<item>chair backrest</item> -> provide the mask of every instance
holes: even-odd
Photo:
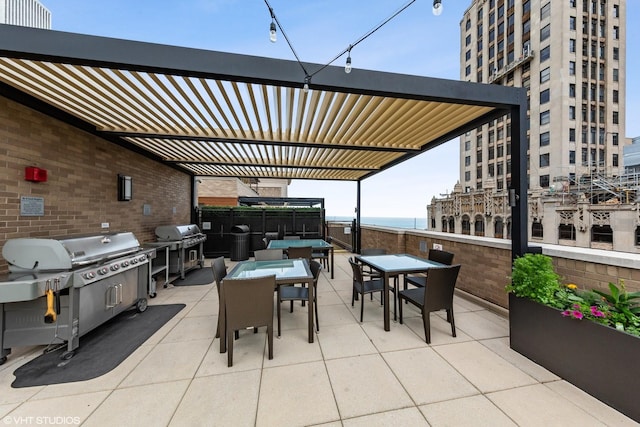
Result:
[[[231,330],[235,330],[252,326],[256,327],[266,325],[273,321],[274,305],[274,290],[276,286],[276,282],[275,275],[254,278],[240,279],[225,279],[222,283],[222,292],[224,298],[227,328]]]
[[[291,235],[289,236],[285,236],[284,235],[283,240],[300,240],[300,236],[295,235]]]
[[[223,256],[213,259],[212,265],[212,269],[218,293],[218,296],[220,296],[220,291],[222,280],[226,277],[227,273],[226,265]]]
[[[352,268],[353,276],[353,281],[362,284],[363,282],[363,277],[362,268],[361,264],[357,263],[353,258],[349,258],[349,262]]]
[[[314,278],[314,288],[317,288],[317,285],[319,277],[320,272],[322,269],[322,264],[317,261],[313,260],[309,262],[310,269]]]
[[[451,265],[453,261],[454,254],[446,251],[433,249],[430,249],[428,253],[428,259],[432,261],[438,262],[447,265]]]
[[[275,260],[280,260],[284,258],[284,254],[282,249],[265,249],[259,250],[254,251],[254,257],[256,261]]]
[[[383,248],[369,248],[365,249],[361,249],[361,255],[383,255],[387,254],[387,250]]]
[[[426,311],[433,311],[452,308],[454,291],[456,284],[460,268],[460,264],[455,265],[429,269],[426,280],[424,306]]]
[[[289,259],[304,258],[310,261],[312,257],[312,246],[305,246],[303,247],[289,247],[287,251],[288,257]]]

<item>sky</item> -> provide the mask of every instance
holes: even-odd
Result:
[[[279,30],[276,44],[269,41],[270,12],[264,0],[112,0],[105,2],[91,0],[40,0],[52,12],[52,29],[62,31],[226,52],[294,60],[295,56]],[[435,17],[431,11],[432,0],[417,0],[411,5],[353,48],[351,52],[352,66],[356,68],[459,80],[460,21],[471,0],[443,0],[443,13]],[[409,3],[404,0],[268,0],[300,61],[324,65]],[[451,192],[459,177],[459,145],[458,138],[361,182],[361,216],[366,217],[393,217],[426,218],[426,206],[435,198]],[[640,27],[640,0],[627,0],[627,7],[627,81],[626,137],[640,136]],[[293,180],[288,189],[289,197],[325,198],[326,216],[355,216],[357,186],[355,182]],[[347,58],[343,56],[332,64],[342,66]]]

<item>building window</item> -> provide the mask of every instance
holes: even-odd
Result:
[[[612,133],[612,145],[617,146],[618,144],[618,133]]]
[[[470,235],[470,221],[468,216],[466,215],[465,214],[462,218],[461,227],[462,225],[462,234],[465,235]]]
[[[617,40],[618,38],[619,40],[619,28],[618,26],[614,26],[613,29],[613,38]]]
[[[543,41],[549,38],[550,36],[550,24],[549,24],[545,26],[540,30],[540,41]]]
[[[471,66],[469,65],[467,65],[465,69],[465,76],[469,76],[471,73]]]
[[[619,160],[618,154],[613,154],[612,157],[612,166],[614,167],[618,167],[619,165]]]
[[[465,159],[465,166],[470,166],[471,162],[471,160],[470,156],[466,156]]]
[[[476,178],[478,179],[482,179],[482,166],[480,165],[481,166],[477,166],[476,174]]]
[[[471,59],[471,50],[467,50],[465,54],[465,60],[468,61]]]
[[[570,39],[569,42],[569,52],[571,53],[575,53],[576,51],[576,40],[574,39]]]
[[[575,31],[576,29],[577,24],[576,23],[576,17],[571,16],[570,19],[570,30]]]
[[[494,237],[497,238],[503,238],[504,234],[504,224],[502,218],[498,217],[497,217],[494,224]]]
[[[465,141],[465,151],[469,151],[470,149],[471,142],[469,141]]]
[[[535,238],[543,238],[543,228],[542,224],[538,221],[537,220],[532,223],[532,237]]]
[[[569,106],[569,119],[571,120],[575,120],[576,116],[575,110],[575,106]]]
[[[613,124],[619,124],[619,113],[616,111],[614,111],[613,114],[613,119],[612,117]]]
[[[576,0],[569,0],[570,7],[575,8],[576,6]]]
[[[540,93],[540,104],[544,104],[549,102],[550,98],[550,90],[548,89],[546,89],[541,92]]]
[[[490,146],[488,150],[488,159],[491,160],[495,158],[495,151],[494,147]]]
[[[540,83],[545,83],[543,82],[549,81],[550,77],[550,67],[547,67],[540,72]]]
[[[619,60],[619,49],[618,47],[614,47],[613,50],[613,59],[615,60]]]
[[[541,50],[540,53],[540,62],[543,62],[549,59],[550,57],[550,46],[547,46]]]
[[[569,153],[569,164],[575,164],[576,154],[575,150],[570,150]]]
[[[615,68],[613,70],[613,80],[614,82],[618,82],[619,80],[619,69]]]
[[[635,232],[635,244],[636,246],[640,246],[640,226],[637,226]]]
[[[485,235],[484,228],[484,221],[482,216],[478,214],[475,218],[474,229],[474,235],[477,236],[483,236]]]
[[[449,223],[448,232],[451,233],[455,233],[455,219],[452,217],[449,218]]]
[[[471,43],[471,35],[467,35],[465,41],[465,46],[469,46]]]
[[[471,180],[471,177],[470,173],[472,172],[468,171],[465,171],[465,181],[467,182]]]
[[[540,134],[540,146],[548,146],[550,142],[550,134],[549,132],[545,132]]]
[[[558,228],[559,239],[567,240],[571,240],[575,241],[576,237],[575,226],[571,224],[560,224]]]
[[[576,73],[576,65],[575,61],[570,61],[569,64],[569,75],[574,76]]]
[[[551,4],[550,2],[542,6],[540,13],[540,20],[550,17],[551,8]]]
[[[549,124],[550,120],[550,111],[548,110],[541,113],[540,114],[540,125],[542,125]]]
[[[466,22],[465,26],[465,30],[469,30],[471,27],[471,23],[470,19],[467,19]]]
[[[619,18],[619,5],[614,5],[613,8],[613,14],[614,18]]]
[[[539,166],[542,167],[548,167],[549,165],[550,160],[549,158],[550,154],[548,153],[543,153],[545,154],[540,154],[539,159]]]
[[[500,158],[504,156],[504,146],[502,145],[498,145],[497,148],[497,157]]]
[[[539,183],[541,188],[548,188],[549,186],[549,175],[540,175],[539,179]]]
[[[569,97],[571,98],[575,98],[576,96],[576,88],[575,84],[571,83],[573,84],[569,84]]]
[[[447,232],[447,227],[448,223],[446,218],[444,216],[442,219],[442,232]]]
[[[571,142],[575,142],[576,138],[576,133],[575,128],[570,128],[569,131],[569,141]]]
[[[613,231],[609,225],[593,225],[591,231],[591,242],[598,242],[613,243]]]

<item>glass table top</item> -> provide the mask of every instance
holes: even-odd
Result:
[[[276,281],[286,281],[296,279],[308,279],[313,277],[309,269],[308,264],[304,259],[285,259],[281,260],[255,261],[244,261],[237,264],[229,273],[226,278],[230,279],[253,278],[274,275],[276,276]]]
[[[310,246],[314,248],[332,248],[332,245],[325,241],[321,239],[300,239],[298,240],[271,240],[268,245],[268,248],[285,249],[291,247],[303,247]]]
[[[355,256],[356,258],[373,267],[382,271],[403,271],[426,270],[430,268],[444,266],[443,264],[407,254],[388,254],[386,255]]]

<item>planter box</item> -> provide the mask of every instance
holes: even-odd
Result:
[[[640,423],[640,392],[637,387],[640,382],[640,338],[588,320],[580,320],[563,317],[559,310],[522,298],[509,294],[510,344],[511,348],[591,395]]]

